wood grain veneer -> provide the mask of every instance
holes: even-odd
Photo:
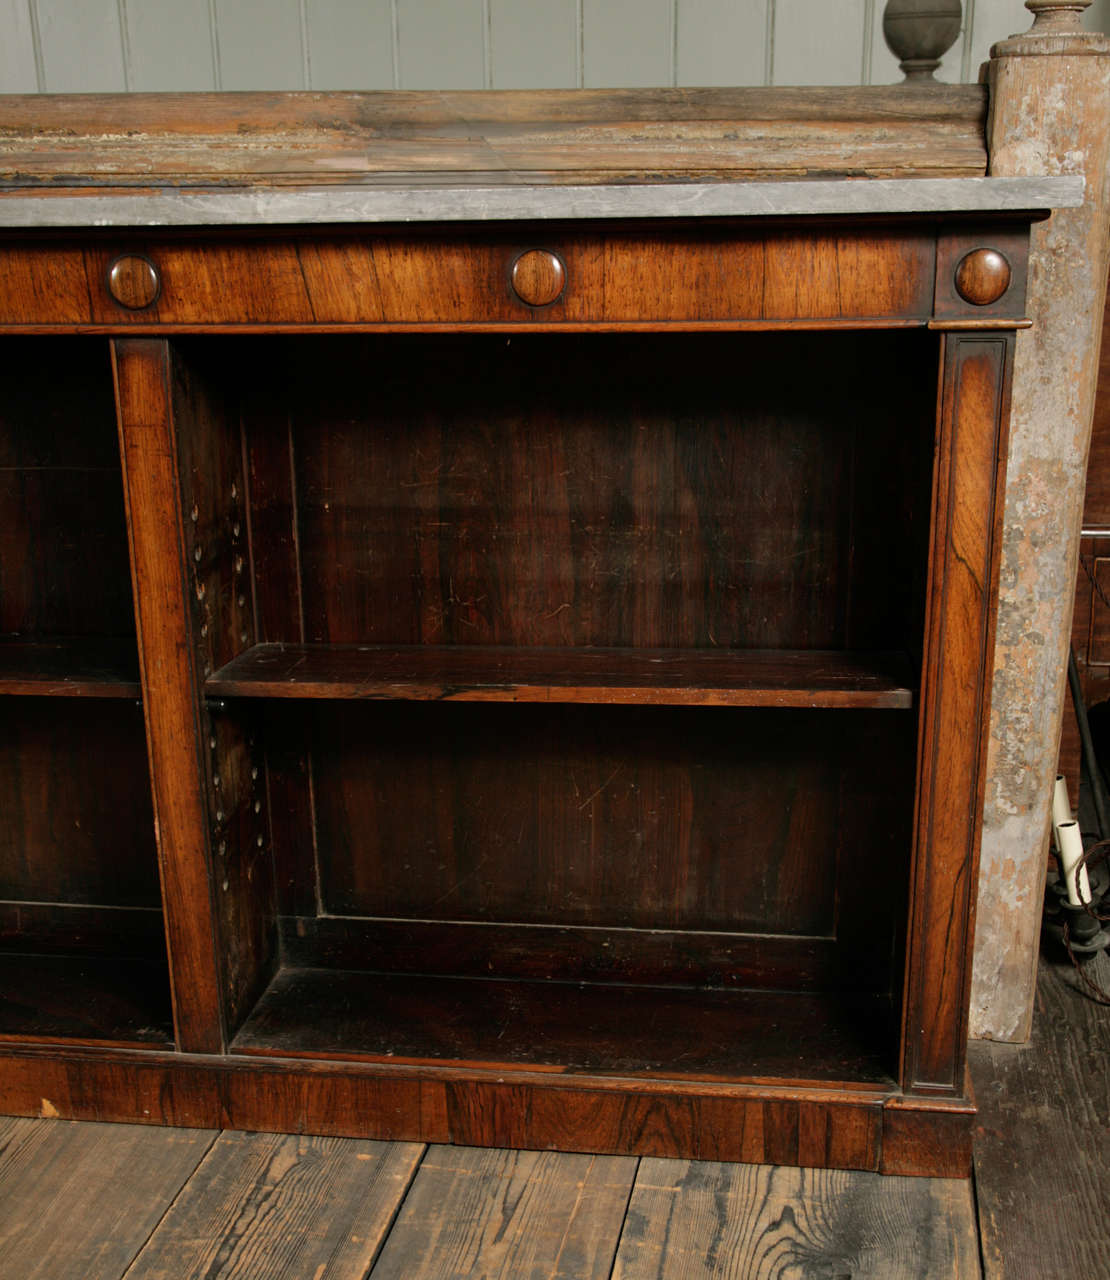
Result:
[[[53,327],[151,331],[177,327],[196,331],[283,326],[511,329],[552,326],[610,328],[624,325],[769,327],[924,321],[932,312],[936,241],[918,230],[893,228],[881,237],[865,229],[753,229],[730,227],[621,231],[620,226],[587,232],[579,224],[521,224],[506,230],[471,229],[466,233],[371,231],[318,236],[216,232],[205,238],[143,230],[128,235],[93,233],[76,242],[43,243],[11,232],[0,241],[0,325],[10,331]],[[550,302],[532,307],[511,286],[512,266],[522,252],[537,249],[558,254],[567,271],[568,286]],[[118,304],[106,286],[107,272],[120,254],[140,255],[154,264],[161,282],[157,300],[139,310]]]
[[[972,1108],[965,1079],[967,989],[1013,336],[1025,320],[1029,209],[849,217],[543,221],[464,224],[22,230],[0,236],[0,364],[10,391],[0,409],[0,702],[15,731],[0,742],[0,1110],[30,1114],[944,1174],[968,1172]],[[0,145],[0,202],[49,191],[99,193],[279,186],[585,183],[984,172],[982,89],[876,91],[146,97],[122,99],[14,100]],[[1007,288],[960,273],[985,252],[1006,259]]]

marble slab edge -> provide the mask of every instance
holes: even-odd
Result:
[[[336,224],[561,220],[917,215],[1048,211],[1082,206],[1086,187],[1083,177],[798,180],[773,182],[667,183],[565,187],[540,186],[336,187],[135,190],[125,193],[52,195],[13,188],[0,193],[0,227],[17,228]]]

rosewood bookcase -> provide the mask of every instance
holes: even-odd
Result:
[[[60,105],[24,100],[29,159],[0,202],[0,878],[0,1108],[15,1113],[952,1174],[968,1172],[972,1108],[965,1077],[967,996],[1013,337],[1024,323],[1029,224],[1081,199],[1080,180],[876,176],[897,100],[880,92],[855,110],[862,179],[723,181],[721,172],[607,172],[550,174],[554,144],[533,137],[589,109],[596,137],[643,121],[648,95],[466,95],[466,144],[445,105],[409,95],[202,99],[185,130],[176,99],[88,100],[135,126],[101,149],[62,133]],[[472,156],[448,180],[396,151],[521,143],[526,121],[539,155],[495,181]],[[252,172],[241,138],[246,107],[286,144]],[[985,103],[974,88],[944,95],[949,149],[959,114],[972,137]],[[311,130],[374,156],[384,173],[358,182]],[[683,127],[693,136],[723,114],[708,96]]]

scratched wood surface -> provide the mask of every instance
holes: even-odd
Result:
[[[170,1204],[194,1171],[217,1135],[210,1131],[42,1120],[2,1119],[0,1129],[0,1272],[24,1280],[119,1280]]]
[[[929,1280],[980,1276],[971,1183],[714,1163],[372,1142],[366,1140],[0,1119],[0,1243],[7,1275],[88,1280],[325,1280],[448,1280],[477,1276],[534,1280],[699,1280],[851,1276],[855,1280]]]
[[[813,650],[701,650],[585,649],[541,650],[472,646],[313,646],[272,644],[253,646],[216,672],[205,683],[206,695],[268,698],[535,702],[688,705],[911,708],[913,675],[905,655]]]
[[[362,1280],[374,1260],[423,1153],[422,1145],[298,1136],[228,1132],[221,1135],[126,1274],[127,1280],[180,1280],[195,1276],[250,1280],[311,1280]]]
[[[388,95],[267,93],[154,95],[141,93],[59,98],[13,95],[5,101],[5,136],[0,142],[0,184],[185,185],[210,182],[319,183],[441,181],[447,174],[453,182],[591,182],[667,173],[714,178],[753,176],[982,176],[986,170],[986,92],[980,85],[911,87],[900,85],[887,88],[629,89],[600,91],[406,92]]]
[[[861,1280],[908,1280],[919,1277],[950,1277],[960,1280],[980,1276],[972,1190],[966,1181],[887,1177],[872,1174],[644,1159],[641,1164],[612,1274],[613,1280],[765,1280],[798,1276]]]
[[[1106,1136],[1110,1121],[1110,1010],[1090,1000],[1081,979],[1066,960],[1042,960],[1038,979],[1032,1042],[1028,1047],[982,1041],[972,1045],[971,1068],[979,1107],[975,1155],[983,1259],[987,1280],[1036,1280],[1051,1275],[1096,1275],[1105,1271],[1110,1254],[1110,1174],[1106,1159]],[[1104,953],[1092,962],[1087,973],[1110,991],[1110,958]]]
[[[374,1280],[414,1280],[418,1277],[440,1280],[479,1276],[495,1280],[600,1280],[610,1275],[615,1244],[620,1232],[638,1162],[632,1158],[459,1148],[430,1148],[374,1271]]]

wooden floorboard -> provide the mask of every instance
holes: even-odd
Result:
[[[635,1184],[612,1280],[770,1280],[781,1277],[811,1277],[823,1280],[971,1280],[980,1276],[972,1191],[969,1182],[747,1165],[644,1159]]]
[[[975,1183],[740,1165],[378,1143],[367,1141],[0,1118],[0,1276],[32,1280],[360,1280],[454,1280],[607,1280],[891,1280],[977,1277],[981,1256],[986,1280],[1052,1280],[1062,1276],[1110,1276],[1110,1184],[1106,1144],[1110,1121],[1110,1010],[1088,1001],[1067,963],[1042,965],[1032,1046],[975,1044],[972,1057],[979,1110]],[[1102,956],[1094,972],[1110,988],[1110,958]]]
[[[0,1132],[0,1275],[24,1280],[119,1280],[217,1137],[215,1131],[45,1120],[8,1120]]]
[[[1070,964],[1041,961],[1032,1042],[1028,1047],[980,1042],[972,1046],[971,1063],[979,1110],[975,1150],[975,1164],[984,1268],[988,1280],[1052,1280],[1056,1277],[1110,1275],[1110,1008],[1089,1000]],[[1110,959],[1103,953],[1091,967],[1104,988],[1110,989]]]
[[[371,1276],[373,1280],[453,1280],[464,1277],[481,1277],[485,1280],[604,1280],[608,1279],[637,1166],[636,1158],[432,1146],[427,1154]]]
[[[278,1280],[363,1280],[381,1246],[423,1153],[422,1145],[315,1137],[226,1132],[221,1135],[127,1273],[126,1280]]]
[[[15,1117],[0,1116],[0,1169],[13,1160],[19,1147],[31,1140],[38,1125],[37,1121]]]

